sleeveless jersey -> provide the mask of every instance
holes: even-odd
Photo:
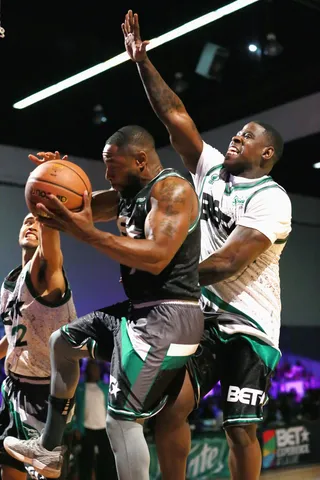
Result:
[[[1,299],[0,314],[8,341],[8,347],[5,364],[6,373],[11,372],[23,376],[43,378],[50,377],[50,360],[49,339],[51,334],[65,324],[76,318],[76,313],[71,292],[68,285],[65,294],[59,303],[54,304],[48,303],[36,293],[31,282],[30,273],[31,262],[27,262],[24,268],[19,267],[10,272],[3,282],[1,289]]]
[[[138,303],[164,299],[183,299],[198,300],[200,296],[200,288],[198,278],[198,264],[200,252],[200,223],[198,218],[190,228],[187,237],[167,267],[158,275],[121,265],[121,271],[122,281],[126,294],[131,301]],[[188,181],[173,169],[164,169],[151,181],[132,199],[120,198],[117,223],[121,235],[137,239],[145,239],[145,220],[151,209],[150,196],[151,189],[157,182],[169,177],[178,177]]]
[[[218,314],[219,330],[227,335],[239,333],[260,338],[264,342],[278,349],[281,305],[280,294],[279,259],[291,229],[291,202],[284,189],[277,184],[269,175],[254,179],[248,179],[228,174],[222,165],[224,157],[219,151],[204,143],[203,151],[198,163],[196,172],[193,176],[194,184],[202,205],[201,220],[201,252],[200,261],[203,261],[223,246],[237,225],[252,228],[261,232],[270,239],[272,245],[252,263],[232,278],[202,288],[201,302],[204,312]]]

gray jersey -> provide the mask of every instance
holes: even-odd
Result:
[[[76,318],[76,313],[71,292],[68,285],[63,298],[56,304],[48,303],[35,291],[30,279],[30,270],[31,262],[28,262],[24,268],[19,267],[9,273],[2,284],[0,313],[8,341],[8,347],[5,364],[6,373],[11,372],[20,375],[32,377],[50,377],[50,363],[49,340],[51,334],[65,324]]]

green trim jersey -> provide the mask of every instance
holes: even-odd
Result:
[[[242,271],[227,280],[202,288],[201,304],[205,313],[217,315],[220,333],[230,335],[237,333],[254,337],[278,349],[279,339],[281,303],[280,295],[279,259],[291,229],[291,203],[286,191],[269,176],[264,176],[257,179],[248,179],[231,175],[223,167],[224,156],[220,152],[204,142],[203,150],[198,163],[196,172],[192,177],[202,205],[201,220],[201,252],[200,261],[203,261],[223,246],[237,225],[255,229],[264,234],[271,242],[270,247]]]
[[[200,251],[200,207],[198,217],[190,227],[186,238],[170,262],[159,275],[156,275],[120,264],[123,287],[127,296],[132,302],[137,303],[155,301],[163,299],[185,299],[198,300],[200,296],[200,290],[198,274],[198,266]],[[150,197],[153,185],[169,177],[177,177],[189,182],[175,170],[169,168],[163,170],[152,180],[139,191],[133,199],[120,198],[117,224],[121,235],[137,239],[145,239],[145,225],[146,219],[151,209],[151,202]]]
[[[53,332],[76,318],[76,312],[69,286],[66,279],[67,287],[66,291],[60,302],[55,304],[46,302],[42,297],[38,296],[31,283],[30,272],[31,261],[24,268],[20,266],[9,273],[1,287],[1,297],[0,314],[8,341],[8,347],[5,364],[6,375],[10,373],[24,376],[42,378],[50,378],[50,362],[49,339]]]

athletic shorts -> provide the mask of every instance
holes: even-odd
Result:
[[[258,423],[263,421],[263,406],[267,400],[267,395],[273,370],[265,364],[258,352],[272,347],[259,344],[259,339],[253,340],[240,334],[236,334],[223,337],[216,326],[210,321],[206,321],[203,337],[195,355],[189,361],[187,367],[195,392],[200,392],[196,398],[197,402],[213,388],[220,379],[224,421],[222,426],[227,427],[231,425]]]
[[[137,418],[148,418],[158,413],[165,404],[169,394],[177,389],[176,382],[181,387],[186,363],[197,348],[203,332],[203,315],[198,303],[175,300],[167,300],[131,306],[128,301],[91,313],[61,328],[63,336],[77,349],[87,348],[92,357],[111,361],[110,383],[108,405],[109,414],[119,419],[133,420]]]
[[[10,374],[10,376],[6,377],[1,386],[2,400],[0,411],[0,464],[9,466],[25,473],[24,464],[11,457],[5,450],[3,446],[3,441],[5,437],[10,436],[25,440],[34,437],[38,437],[45,425],[48,407],[48,397],[50,393],[50,379],[35,379]]]

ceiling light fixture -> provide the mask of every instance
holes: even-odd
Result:
[[[108,70],[129,60],[128,53],[124,52],[106,61],[85,70],[25,98],[15,103],[13,107],[17,109],[23,109],[42,100],[95,76]],[[188,33],[248,6],[260,0],[236,0],[231,3],[191,21],[160,36],[152,39],[146,50],[153,49]]]

